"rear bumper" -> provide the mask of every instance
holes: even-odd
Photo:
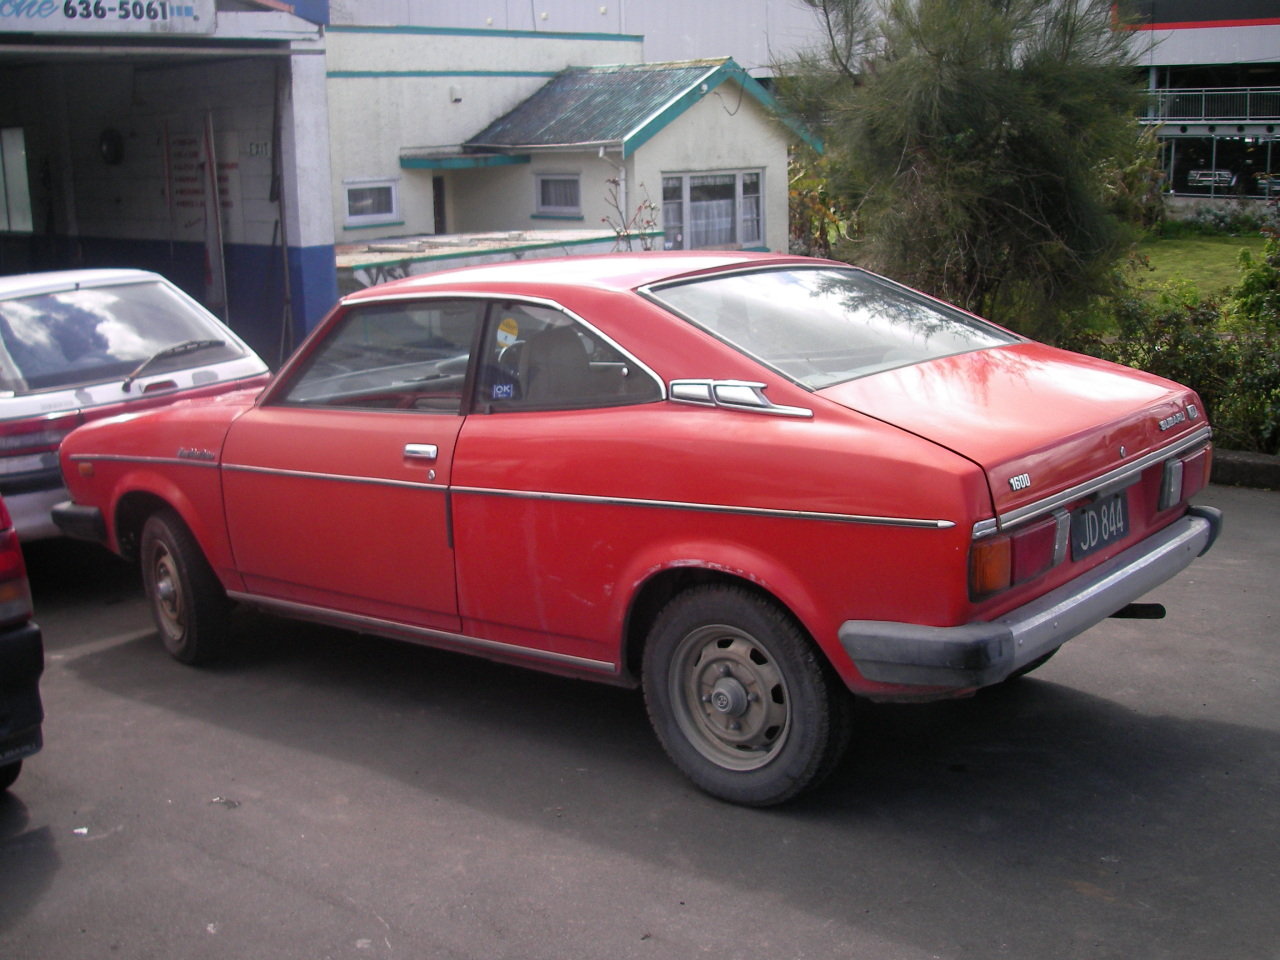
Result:
[[[1211,547],[1222,526],[1221,512],[1209,507],[1192,507],[1185,517],[1065,585],[993,621],[942,628],[884,621],[846,621],[837,632],[842,646],[866,679],[887,683],[959,689],[976,688],[995,683],[1105,619],[1178,573]]]
[[[37,752],[42,746],[41,726],[44,715],[38,687],[39,678],[43,670],[43,643],[40,628],[31,622],[0,634],[0,766],[7,766]]]
[[[51,487],[14,493],[5,492],[3,496],[21,542],[27,543],[40,539],[58,536],[59,530],[51,516],[51,511],[54,506],[67,498],[69,492],[62,486],[60,475]]]

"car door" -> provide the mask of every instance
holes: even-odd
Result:
[[[625,542],[654,522],[653,513],[612,503],[621,486],[653,466],[649,449],[635,438],[636,417],[653,416],[665,391],[653,371],[583,320],[553,305],[525,302],[497,302],[480,348],[474,410],[463,428],[451,483],[462,632],[497,643],[539,652],[538,656],[594,671],[614,669],[617,653],[617,624],[608,620],[614,568]]]
[[[448,490],[470,357],[485,312],[483,301],[429,299],[361,304],[350,309],[287,384],[233,424],[223,450],[224,488],[229,538],[248,593],[292,604],[304,615],[307,607],[438,630],[456,631],[458,624]]]

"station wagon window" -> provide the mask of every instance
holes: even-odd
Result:
[[[370,304],[351,309],[310,360],[305,370],[287,391],[283,402],[294,405],[459,413],[470,356],[486,308],[480,300],[443,300]]]
[[[760,270],[706,278],[659,287],[650,293],[661,303],[743,352],[805,387],[819,389],[887,369],[1020,341],[1014,334],[859,269],[796,268]]]
[[[496,304],[486,331],[477,386],[477,406],[490,412],[532,409],[576,409],[650,402],[663,398],[662,386],[649,371],[599,334],[557,309],[535,304],[507,302]]]

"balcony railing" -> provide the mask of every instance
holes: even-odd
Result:
[[[1149,122],[1267,122],[1280,120],[1280,87],[1254,88],[1165,89],[1149,91],[1147,112],[1144,119]]]

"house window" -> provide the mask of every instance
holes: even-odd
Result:
[[[27,171],[27,163],[24,132],[22,128],[2,128],[0,132],[0,231],[30,233],[33,229],[32,208]]]
[[[397,183],[394,179],[378,180],[345,181],[346,207],[346,225],[354,227],[380,225],[388,225],[399,221]]]
[[[761,245],[764,235],[761,170],[669,175],[663,177],[664,249],[742,248]]]
[[[580,218],[582,214],[580,190],[580,179],[578,175],[554,174],[539,174],[535,176],[536,182],[536,215],[547,217],[559,217]]]

